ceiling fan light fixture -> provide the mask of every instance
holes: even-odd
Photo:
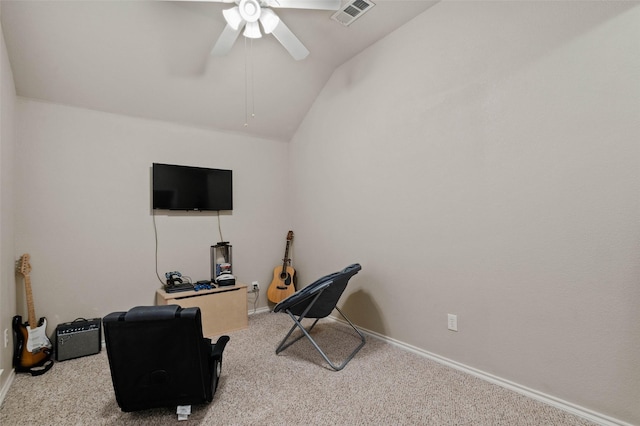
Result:
[[[270,9],[264,8],[260,17],[260,21],[266,34],[270,34],[276,28],[280,21],[280,18]]]
[[[261,33],[259,25],[257,22],[247,22],[245,29],[243,33],[245,37],[254,39],[261,38]]]
[[[228,25],[232,27],[234,30],[238,30],[243,21],[243,19],[241,15],[238,6],[232,8],[223,10],[223,15]]]
[[[229,52],[241,32],[247,38],[262,38],[262,32],[273,35],[278,42],[284,47],[295,60],[301,60],[309,56],[309,51],[295,35],[271,8],[333,10],[339,10],[342,0],[199,0],[203,1],[211,1],[221,3],[235,3],[237,6],[222,12],[227,23],[212,50],[212,55],[220,56]],[[371,0],[346,0],[358,5],[361,3],[372,4]]]

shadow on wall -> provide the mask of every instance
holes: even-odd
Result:
[[[347,316],[354,324],[367,330],[373,331],[382,335],[386,335],[386,331],[380,307],[371,296],[372,295],[361,289],[355,292],[350,294],[344,301],[341,308]]]

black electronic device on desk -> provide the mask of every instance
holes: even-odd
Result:
[[[164,273],[167,280],[164,289],[167,293],[172,293],[186,291],[191,291],[195,289],[192,284],[188,282],[183,282],[181,273],[177,271]]]
[[[180,284],[169,286],[168,285],[164,287],[165,292],[170,293],[182,292],[186,291],[190,291],[194,290],[194,286],[190,283],[183,283],[181,284]]]

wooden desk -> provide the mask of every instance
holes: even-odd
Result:
[[[201,308],[203,333],[205,337],[217,336],[232,331],[248,328],[247,285],[237,284],[233,286],[221,287],[209,290],[191,291],[186,291],[174,293],[167,293],[159,288],[156,293],[156,305],[176,304],[184,308],[189,307],[197,307]]]

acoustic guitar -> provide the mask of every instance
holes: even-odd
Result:
[[[22,324],[22,317],[19,315],[14,316],[12,324],[15,338],[14,357],[14,366],[17,371],[30,371],[35,375],[32,369],[43,365],[51,358],[52,353],[51,349],[52,345],[46,334],[46,329],[47,321],[43,316],[38,322],[36,319],[33,296],[30,277],[31,267],[29,262],[30,258],[30,254],[23,254],[18,264],[18,272],[24,277],[26,298],[28,311],[28,321]]]
[[[293,231],[289,230],[287,235],[286,242],[286,246],[282,266],[278,266],[274,268],[273,279],[267,291],[267,296],[270,301],[274,303],[278,303],[286,298],[295,292],[295,288],[293,280],[295,272],[294,268],[290,266],[289,252],[290,244],[293,238]]]

